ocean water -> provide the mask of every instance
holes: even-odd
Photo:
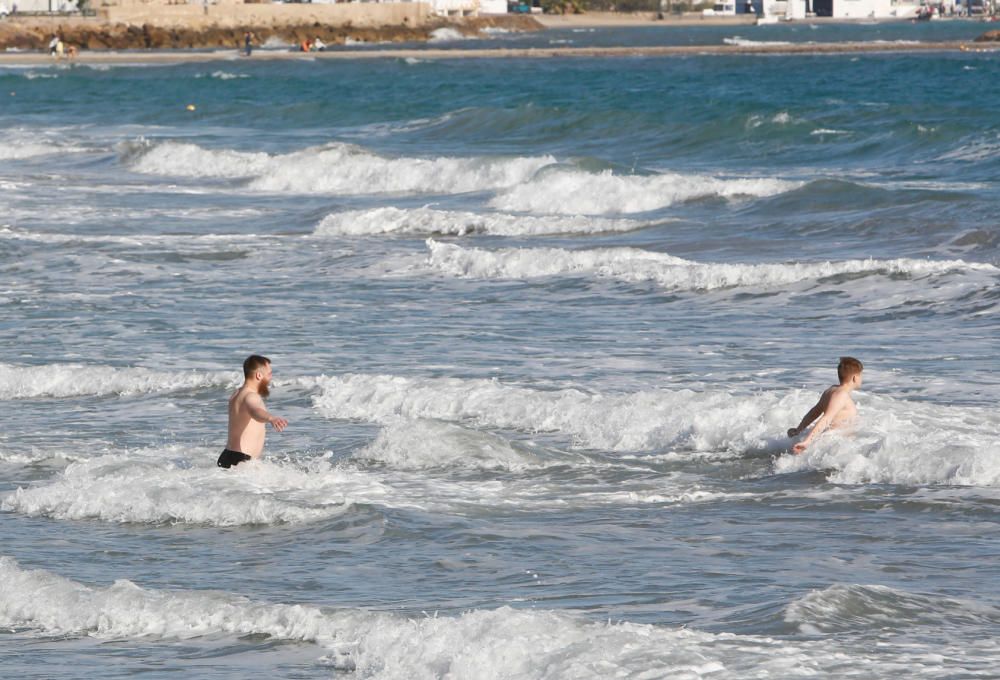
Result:
[[[236,678],[1000,678],[998,311],[1000,304],[1000,60],[989,53],[524,60],[230,61],[172,66],[0,67],[0,534],[0,676],[24,678],[161,677]],[[265,460],[223,472],[213,466],[224,443],[226,399],[251,351],[272,357],[276,382],[268,406],[292,423],[284,433],[269,432]],[[867,365],[855,431],[825,435],[799,457],[784,436],[835,377],[841,355],[857,356]]]

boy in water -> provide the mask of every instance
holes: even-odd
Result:
[[[817,403],[803,418],[798,426],[788,430],[788,437],[796,437],[819,417],[818,422],[804,439],[793,446],[794,453],[798,454],[805,450],[812,440],[828,428],[838,428],[849,424],[857,416],[857,409],[850,395],[853,390],[861,386],[863,366],[859,360],[851,357],[842,357],[838,366],[838,377],[841,384],[832,386],[823,393]]]

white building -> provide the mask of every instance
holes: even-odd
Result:
[[[479,0],[431,0],[432,13],[438,16],[445,17],[477,16],[479,9]]]
[[[485,14],[492,15],[507,14],[507,0],[479,0],[479,14]]]
[[[907,17],[913,14],[912,5],[894,0],[805,0],[811,4],[811,10],[817,16],[823,16],[844,19],[851,19]],[[792,4],[797,0],[790,0]]]
[[[17,12],[46,13],[47,12],[72,12],[77,10],[77,6],[75,0],[71,2],[68,0],[5,0],[4,3],[9,10],[16,7]]]

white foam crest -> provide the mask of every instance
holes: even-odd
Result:
[[[536,455],[494,434],[475,431],[450,423],[428,420],[400,420],[391,422],[384,427],[373,442],[353,454],[352,458],[359,461],[373,461],[397,469],[418,470],[432,468],[454,468],[519,470],[538,466],[542,463]]]
[[[81,243],[92,244],[112,244],[135,247],[144,247],[150,245],[166,245],[176,247],[250,243],[277,238],[269,234],[145,234],[130,236],[126,235],[58,233],[29,231],[7,227],[0,227],[0,239],[5,239],[57,245]],[[243,216],[257,215],[259,211],[251,210],[232,213]],[[191,219],[201,215],[187,211],[186,218]],[[176,214],[185,214],[181,211],[175,211]],[[95,211],[95,215],[99,215],[100,211]]]
[[[1000,486],[1000,419],[995,410],[900,401],[882,397],[871,397],[864,406],[859,423],[853,435],[825,434],[800,456],[781,456],[776,462],[777,472],[791,472],[810,469],[832,470],[829,481],[847,484],[881,483],[911,485],[935,484],[992,487]]]
[[[221,526],[299,524],[339,517],[358,505],[433,512],[476,512],[503,506],[511,509],[565,507],[568,501],[589,505],[638,502],[618,495],[585,494],[576,501],[535,482],[511,483],[478,478],[468,481],[436,478],[425,474],[429,468],[524,469],[536,464],[538,457],[517,448],[494,435],[460,430],[452,425],[417,422],[390,427],[348,463],[333,465],[331,453],[320,457],[267,456],[264,460],[247,462],[226,471],[214,466],[218,450],[191,450],[178,445],[156,449],[111,453],[74,461],[50,479],[19,488],[0,499],[0,510],[63,520],[89,519],[115,523],[194,524]],[[380,463],[388,470],[365,467],[368,462]]]
[[[311,606],[262,603],[224,592],[151,590],[121,579],[106,587],[89,586],[44,570],[23,568],[11,557],[0,557],[0,625],[50,634],[115,639],[171,640],[223,635],[265,635],[275,639],[316,643],[330,652],[322,661],[372,680],[500,680],[504,678],[602,680],[611,677],[716,678],[720,680],[784,677],[794,668],[795,675],[893,677],[904,667],[912,678],[939,677],[956,663],[990,664],[999,655],[994,645],[964,646],[948,658],[928,654],[918,645],[893,647],[889,641],[876,652],[842,651],[828,641],[797,641],[625,622],[593,622],[573,613],[532,609],[473,610],[454,616],[425,616],[418,618],[360,610],[336,610]]]
[[[977,602],[930,595],[916,594],[878,585],[851,585],[839,584],[819,591],[814,591],[788,605],[785,610],[784,621],[798,626],[803,634],[819,634],[870,629],[891,629],[927,626],[943,629],[972,625],[1000,625],[1000,612],[994,607]]]
[[[199,452],[200,465],[193,467],[165,450],[158,452],[137,452],[107,455],[72,463],[51,481],[30,487],[20,487],[5,497],[0,504],[3,510],[29,515],[73,520],[90,519],[120,523],[186,523],[228,526],[310,522],[339,516],[350,509],[356,496],[368,501],[389,497],[392,491],[375,478],[354,472],[331,469],[327,466],[321,471],[263,462],[243,464],[226,472],[213,465],[218,451]]]
[[[264,172],[271,162],[271,156],[262,152],[243,152],[225,149],[206,149],[195,144],[178,142],[161,142],[150,146],[131,161],[131,169],[137,172],[147,174],[186,177],[241,178],[253,177]]]
[[[554,157],[472,158],[441,157],[435,158],[387,158],[347,145],[336,145],[320,151],[300,152],[277,158],[267,171],[251,183],[252,189],[275,192],[323,193],[349,195],[391,193],[422,193],[453,194],[497,189],[511,186],[530,180],[540,168],[555,162]]]
[[[241,79],[250,78],[249,74],[241,73],[243,74],[236,74],[224,71],[218,70],[212,72],[209,74],[196,74],[195,78],[201,78],[208,77],[213,79],[224,80]]]
[[[340,212],[326,216],[314,231],[319,236],[401,233],[465,235],[475,233],[512,236],[575,233],[597,233],[635,230],[642,226],[641,222],[623,219],[618,220],[583,217],[547,217],[437,210],[429,208],[403,209],[392,207],[384,207],[375,209]]]
[[[733,37],[728,37],[723,39],[724,44],[740,47],[776,46],[787,46],[792,44],[791,42],[783,41],[762,41],[743,38],[739,36],[735,36]]]
[[[472,158],[390,158],[379,156],[354,145],[335,143],[288,153],[272,155],[261,152],[244,152],[222,149],[206,149],[190,143],[165,142],[152,145],[130,163],[133,170],[143,173],[191,177],[252,178],[250,188],[260,191],[354,195],[388,193],[431,193],[448,194],[497,189],[511,186],[528,180],[541,168],[556,162],[553,157]]]
[[[0,557],[0,622],[7,626],[30,627],[52,634],[91,635],[100,638],[123,638],[186,639],[215,634],[266,634],[280,639],[331,642],[338,636],[337,625],[318,608],[308,606],[257,604],[238,596],[218,592],[170,591],[146,590],[127,580],[120,580],[105,588],[89,587],[43,570],[22,569],[11,557]]]
[[[156,371],[139,367],[118,368],[107,366],[66,363],[35,366],[22,366],[0,363],[0,398],[5,400],[88,396],[119,395],[123,396],[146,393],[180,391],[222,385],[237,385],[237,376],[231,372],[177,371]]]
[[[500,210],[525,211],[546,214],[586,214],[590,215],[638,213],[664,208],[679,202],[701,198],[764,197],[782,193],[799,187],[803,183],[764,177],[723,178],[704,175],[662,174],[646,176],[630,175],[615,175],[609,170],[597,174],[573,170],[559,170],[541,174],[530,182],[517,185],[495,197],[489,205]]]
[[[707,392],[655,390],[624,394],[599,394],[575,389],[541,390],[507,385],[491,379],[413,378],[385,375],[351,374],[320,379],[321,393],[313,398],[316,406],[326,417],[383,422],[399,417],[473,423],[478,426],[536,432],[560,432],[572,437],[580,447],[610,450],[654,450],[673,447],[702,451],[744,451],[768,446],[773,437],[783,433],[810,405],[808,396],[794,391],[781,399],[772,394],[757,394],[740,397],[721,392]]]
[[[919,277],[959,272],[979,271],[994,274],[1000,271],[992,265],[953,260],[940,261],[908,259],[880,260],[852,260],[837,262],[756,264],[700,263],[675,257],[668,254],[624,247],[577,250],[542,248],[483,250],[428,240],[428,264],[434,269],[454,276],[489,279],[519,279],[578,274],[608,277],[631,282],[652,281],[666,288],[676,290],[706,290],[751,286],[774,287],[840,275],[860,274]]]
[[[0,138],[0,160],[21,160],[43,156],[84,152],[86,149],[61,140],[48,139],[43,135],[27,131],[21,131],[16,134],[8,134]]]

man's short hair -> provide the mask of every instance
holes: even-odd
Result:
[[[271,363],[269,358],[259,355],[251,355],[244,361],[243,366],[244,378],[251,378],[257,371],[259,369]]]
[[[841,383],[845,382],[853,376],[862,373],[863,369],[862,362],[855,358],[851,357],[841,357],[838,366],[838,377]]]

